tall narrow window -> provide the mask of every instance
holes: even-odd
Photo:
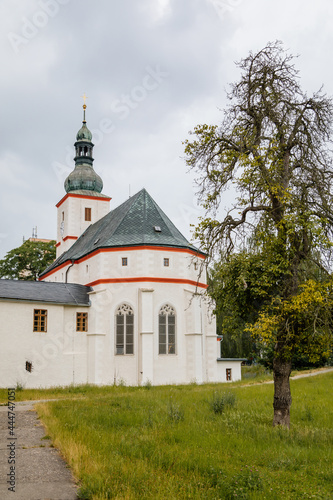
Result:
[[[122,266],[127,266],[128,264],[128,259],[125,257],[123,257],[122,260]]]
[[[231,368],[227,368],[226,371],[226,379],[227,381],[231,381],[232,379],[232,370]]]
[[[79,332],[87,332],[88,330],[88,313],[79,312],[77,313],[76,322],[76,331]]]
[[[165,267],[169,267],[169,258],[164,258],[164,265]]]
[[[123,304],[117,309],[116,316],[116,354],[120,355],[127,354],[134,354],[134,316],[132,308],[128,304]]]
[[[176,318],[174,309],[170,305],[166,304],[160,309],[159,316],[159,354],[176,354]]]
[[[89,208],[85,207],[85,221],[91,221],[91,208]]]
[[[34,313],[33,331],[38,332],[46,332],[47,330],[47,310],[36,310],[35,308]]]
[[[30,372],[31,374],[32,370],[32,363],[28,361],[26,361],[26,363],[25,367],[26,371]]]

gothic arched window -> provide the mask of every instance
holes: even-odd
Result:
[[[159,354],[176,354],[176,317],[174,309],[169,305],[167,304],[160,308],[159,315]]]
[[[117,309],[116,316],[116,354],[122,355],[123,354],[134,354],[134,314],[132,309],[128,304],[123,304]]]

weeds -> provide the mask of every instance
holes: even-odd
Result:
[[[228,391],[230,392],[223,392],[223,393],[215,391],[213,395],[213,397],[210,403],[211,408],[215,414],[222,414],[225,410],[226,408],[230,408],[235,406],[236,402],[236,397],[235,393]]]
[[[172,400],[170,400],[168,408],[168,417],[169,421],[177,423],[184,420],[184,412],[180,405],[172,402]]]

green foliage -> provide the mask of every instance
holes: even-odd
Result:
[[[218,333],[223,335],[222,348],[222,357],[245,357],[250,358],[256,355],[257,348],[254,340],[246,329],[247,325],[257,322],[259,313],[271,300],[271,296],[277,293],[278,289],[279,273],[278,265],[270,260],[270,256],[263,256],[262,254],[243,251],[232,255],[226,260],[222,260],[214,265],[209,275],[209,282],[208,293],[214,299],[216,306],[215,311],[217,315],[217,327]]]
[[[0,277],[8,279],[37,280],[40,274],[54,261],[56,256],[55,241],[46,242],[38,241],[33,241],[27,240],[19,247],[9,251],[4,259],[0,261]]]

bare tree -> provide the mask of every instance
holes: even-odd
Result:
[[[230,103],[225,111],[221,126],[199,125],[194,130],[195,139],[185,141],[187,164],[198,171],[199,198],[208,212],[196,228],[196,234],[206,252],[212,257],[220,252],[228,258],[249,237],[254,249],[272,257],[278,270],[277,288],[279,293],[273,297],[271,306],[263,312],[259,322],[255,326],[265,341],[265,330],[276,340],[273,366],[275,387],[273,424],[290,425],[289,413],[291,402],[289,379],[291,371],[291,356],[296,346],[303,342],[311,343],[311,338],[327,342],[330,329],[329,304],[331,294],[329,285],[310,281],[304,272],[309,262],[321,269],[324,275],[329,275],[329,253],[333,223],[332,200],[332,161],[329,148],[331,139],[333,110],[332,100],[320,90],[309,98],[301,89],[298,74],[293,63],[294,57],[284,50],[281,42],[270,43],[256,54],[251,53],[237,65],[242,69],[240,81],[232,85],[228,96]],[[217,216],[223,193],[230,188],[236,189],[237,196],[234,204],[222,219]],[[309,327],[313,318],[303,317],[299,302],[321,320]],[[310,304],[315,290],[323,301]]]

